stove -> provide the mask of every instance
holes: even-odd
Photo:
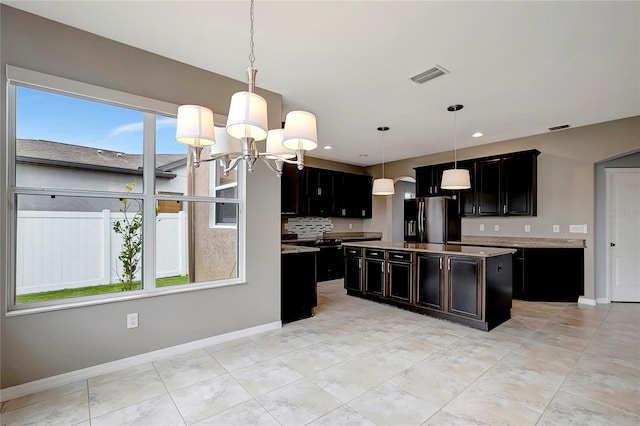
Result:
[[[318,247],[341,247],[342,243],[342,240],[337,238],[318,238],[313,242],[313,246]]]

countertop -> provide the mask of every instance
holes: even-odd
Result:
[[[462,236],[461,241],[448,241],[448,244],[456,245],[515,248],[582,248],[586,247],[585,240],[581,239],[540,238],[526,237],[500,237],[478,236]]]
[[[382,232],[324,232],[323,235],[311,238],[293,238],[289,237],[281,239],[282,243],[310,242],[312,242],[319,238],[333,238],[340,239],[343,241],[352,241],[367,240],[382,239]]]
[[[317,248],[313,247],[299,246],[293,245],[281,244],[281,254],[291,254],[300,253],[317,252],[321,251]]]
[[[370,248],[390,250],[397,250],[423,252],[449,254],[456,254],[477,257],[490,257],[515,253],[516,249],[471,246],[442,244],[418,243],[393,242],[377,241],[370,241],[368,242],[351,242],[343,243],[344,246]]]

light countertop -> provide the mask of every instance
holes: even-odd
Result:
[[[435,253],[464,255],[478,257],[490,257],[515,253],[516,249],[458,245],[442,244],[420,243],[391,242],[379,241],[369,241],[367,242],[349,242],[343,243],[344,246],[392,250],[424,252]]]
[[[448,244],[472,246],[498,247],[515,248],[582,248],[586,247],[585,240],[581,239],[541,238],[527,237],[502,237],[480,236],[467,236],[463,235],[460,241],[449,241]]]
[[[318,252],[321,251],[317,248],[313,247],[299,246],[293,245],[281,244],[281,254],[290,254],[301,253]]]

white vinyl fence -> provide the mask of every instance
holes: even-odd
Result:
[[[104,210],[99,212],[19,211],[18,216],[16,250],[16,291],[18,295],[63,289],[117,283],[122,272],[122,265],[118,258],[121,250],[122,237],[113,231],[113,221],[125,218],[123,213]],[[156,254],[156,278],[187,275],[187,239],[186,216],[183,212],[158,214],[156,220],[157,231]],[[139,270],[136,279],[140,279]]]

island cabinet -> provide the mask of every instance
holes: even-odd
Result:
[[[363,292],[362,279],[363,281],[362,266],[362,248],[344,248],[345,259],[344,276],[344,288],[348,290],[359,292]]]
[[[345,283],[347,294],[394,305],[417,312],[453,321],[488,331],[510,318],[512,295],[512,254],[516,251],[511,249],[496,249],[481,247],[450,246],[438,244],[372,242],[368,243],[348,243],[345,249],[345,265],[352,265],[354,277],[359,275],[360,281],[353,279]],[[364,263],[364,274],[359,266]],[[356,264],[355,259],[362,260]],[[363,250],[356,253],[359,248]]]

